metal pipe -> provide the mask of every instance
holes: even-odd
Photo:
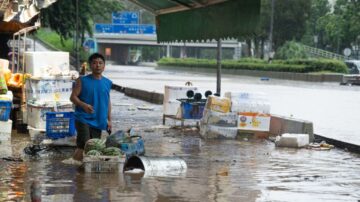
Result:
[[[155,176],[168,177],[175,177],[184,176],[186,172],[187,168],[187,166],[186,162],[182,159],[178,157],[154,157],[136,156],[132,156],[125,162],[123,170],[125,172],[134,169],[140,169],[144,171],[144,177],[151,177]]]

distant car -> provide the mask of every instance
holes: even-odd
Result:
[[[346,60],[345,63],[347,65],[349,72],[349,74],[360,74],[360,60]]]

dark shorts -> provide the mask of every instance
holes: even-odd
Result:
[[[99,129],[93,128],[88,125],[81,122],[75,120],[75,125],[77,132],[77,141],[76,139],[77,148],[84,149],[85,144],[89,139],[96,138],[101,138],[101,132],[103,132]]]

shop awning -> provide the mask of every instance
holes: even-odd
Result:
[[[157,38],[159,42],[188,41],[199,41],[216,39],[241,38],[253,35],[256,31],[260,16],[260,0],[129,0],[154,13],[156,17]]]

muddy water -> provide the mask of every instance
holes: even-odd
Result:
[[[360,108],[360,86],[341,86],[337,83],[322,83],[291,81],[271,79],[268,81],[261,81],[259,77],[249,77],[238,75],[228,75],[224,74],[222,77],[222,92],[232,91],[253,92],[262,92],[267,94],[271,107],[271,113],[286,116],[291,116],[298,119],[308,120],[314,123],[314,132],[323,136],[358,145],[360,145],[360,124],[358,124],[359,117],[356,110]],[[163,93],[165,85],[179,85],[183,86],[185,82],[190,81],[202,91],[211,90],[215,93],[216,85],[216,73],[203,73],[169,70],[157,69],[150,67],[112,66],[108,66],[106,72],[113,81],[118,85]]]
[[[265,140],[240,139],[236,141],[232,140],[202,141],[201,146],[197,145],[189,146],[180,142],[185,139],[198,140],[197,132],[190,127],[186,129],[164,129],[160,127],[151,127],[161,125],[162,106],[151,104],[125,97],[120,93],[112,92],[114,129],[126,129],[134,125],[141,133],[145,141],[146,154],[150,156],[179,156],[187,162],[188,168],[184,176],[174,177],[141,177],[137,175],[84,173],[84,170],[75,166],[62,164],[60,161],[71,156],[73,148],[58,148],[42,153],[40,157],[29,157],[23,155],[22,148],[29,143],[29,136],[22,134],[14,134],[11,144],[12,154],[19,155],[25,161],[21,162],[15,162],[0,160],[0,201],[30,201],[30,184],[35,179],[39,180],[42,187],[42,197],[43,201],[175,201],[323,201],[356,201],[360,199],[360,156],[336,149],[328,151],[318,151],[303,149],[283,149],[275,148],[273,143]],[[155,106],[154,111],[141,111],[135,107],[145,105]],[[0,156],[3,157],[5,145],[1,143]],[[168,120],[167,125],[180,125],[180,123]]]

